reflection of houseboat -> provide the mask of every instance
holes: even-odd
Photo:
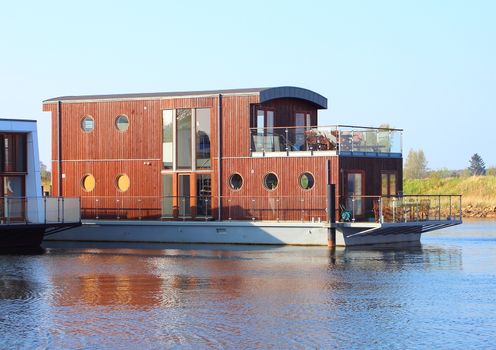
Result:
[[[28,120],[0,119],[0,189],[1,193],[0,198],[0,250],[9,252],[15,249],[39,248],[43,237],[46,232],[54,232],[79,224],[79,199],[69,199],[41,197],[41,186],[36,121]]]
[[[53,186],[56,195],[81,197],[84,226],[52,237],[54,239],[184,242],[292,244],[335,244],[346,245],[419,240],[422,232],[460,223],[460,198],[449,196],[402,196],[402,130],[347,126],[317,127],[318,110],[327,108],[327,99],[317,93],[297,87],[268,88],[213,91],[58,97],[44,101],[43,109],[52,113]]]

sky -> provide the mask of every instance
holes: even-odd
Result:
[[[50,114],[42,111],[42,100],[54,97],[70,95],[157,92],[283,86],[296,86],[313,90],[328,98],[328,109],[319,113],[319,125],[340,124],[374,126],[387,123],[393,127],[403,129],[403,151],[405,159],[410,149],[424,151],[430,169],[462,169],[468,167],[470,158],[475,153],[480,154],[487,167],[496,165],[496,1],[421,0],[273,1],[174,1],[104,1],[48,1],[1,1],[0,6],[0,118],[37,119],[41,161],[51,167]]]

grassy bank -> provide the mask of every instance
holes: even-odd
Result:
[[[471,176],[469,177],[441,178],[432,177],[424,179],[405,179],[403,184],[404,194],[463,194],[463,208],[471,207],[481,209],[492,208],[496,208],[496,176]]]

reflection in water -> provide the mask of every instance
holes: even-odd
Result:
[[[2,256],[0,267],[0,305],[4,312],[0,319],[0,333],[8,335],[0,339],[0,348],[20,347],[79,348],[166,348],[175,346],[229,348],[339,347],[344,348],[383,347],[386,343],[399,347],[454,347],[483,345],[493,337],[496,320],[496,299],[492,291],[496,286],[493,253],[496,242],[457,240],[434,237],[417,246],[359,248],[224,246],[209,245],[109,244],[67,244],[51,243],[43,256]],[[486,263],[480,267],[481,255]]]

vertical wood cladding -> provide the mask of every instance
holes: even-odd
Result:
[[[293,125],[297,125],[296,124],[295,114],[302,112],[306,113],[310,113],[311,117],[311,126],[317,126],[317,107],[313,104],[303,100],[282,98],[263,103],[261,107],[271,108],[275,110],[274,127],[284,127]]]
[[[396,172],[398,181],[397,182],[397,191],[402,192],[402,158],[379,158],[357,157],[340,157],[341,166],[344,172],[355,171],[353,170],[363,171],[365,175],[365,182],[364,195],[380,195],[381,191],[381,173],[384,171],[392,171]]]

